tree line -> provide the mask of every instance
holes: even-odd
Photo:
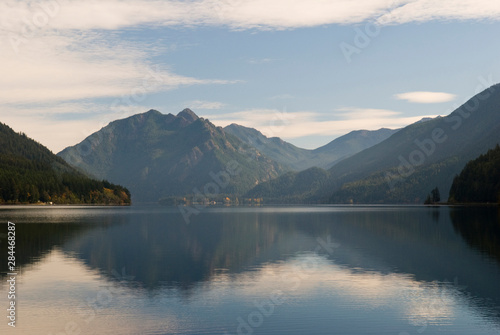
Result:
[[[57,173],[48,163],[32,161],[19,157],[0,155],[0,202],[5,204],[49,202],[61,204],[118,204],[123,205],[130,204],[130,193],[126,188],[112,184],[107,181],[101,181],[90,179],[82,174],[66,172]]]
[[[38,203],[75,204],[103,204],[126,205],[131,203],[130,192],[124,187],[112,184],[104,180],[94,180],[79,172],[42,145],[22,134],[15,133],[10,127],[0,123],[0,204]]]
[[[467,163],[461,173],[455,177],[450,192],[449,202],[470,203],[500,203],[500,146],[497,144],[495,148],[490,150],[485,154],[481,155],[477,158]]]

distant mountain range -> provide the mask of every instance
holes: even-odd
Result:
[[[57,155],[89,174],[98,178],[106,178],[129,187],[135,200],[142,202],[155,202],[164,197],[198,194],[205,196],[220,194],[243,194],[258,184],[277,177],[286,171],[285,167],[263,155],[259,151],[204,119],[199,117],[188,108],[175,115],[169,114],[165,115],[155,110],[113,122],[75,146],[67,148]]]
[[[295,171],[301,171],[313,167],[328,169],[343,159],[381,142],[389,137],[398,131],[384,128],[375,131],[361,130],[353,131],[332,141],[325,145],[314,150],[310,150],[299,148],[277,137],[268,138],[256,129],[246,127],[235,124],[232,124],[224,128],[225,131],[234,135],[247,144],[254,147],[263,154],[274,159],[281,164]]]
[[[415,123],[397,132],[384,141],[339,162],[328,170],[328,177],[306,189],[290,187],[283,193],[279,185],[286,184],[290,176],[286,175],[271,181],[267,184],[260,184],[250,192],[252,196],[260,196],[271,199],[293,199],[297,201],[331,203],[423,203],[426,195],[436,187],[440,188],[442,197],[447,199],[453,179],[462,169],[468,161],[484,153],[500,142],[500,85],[495,85],[476,95],[448,116]],[[299,178],[309,179],[309,174],[318,174],[314,170],[297,173],[294,183],[301,185],[307,183]]]
[[[113,122],[75,146],[67,148],[58,154],[62,158],[91,176],[108,179],[114,182],[126,185],[130,189],[135,200],[141,202],[152,202],[164,198],[190,196],[198,194],[210,198],[217,194],[240,196],[244,195],[257,185],[276,178],[290,171],[306,169],[313,166],[330,167],[343,158],[350,156],[390,136],[395,130],[383,129],[376,131],[355,131],[343,136],[316,150],[301,149],[278,138],[268,138],[256,130],[234,124],[224,128],[217,127],[207,120],[200,118],[188,108],[175,115],[171,114],[166,115],[154,110]]]
[[[161,198],[201,195],[211,197],[217,195],[259,199],[271,202],[304,203],[422,203],[430,191],[438,187],[443,199],[447,199],[453,179],[462,169],[468,161],[477,157],[500,142],[500,85],[495,85],[472,98],[448,116],[422,120],[399,130],[382,129],[375,131],[356,130],[312,151],[299,148],[278,138],[268,138],[257,130],[233,124],[224,128],[218,127],[187,109],[176,115],[164,114],[154,110],[113,122],[75,146],[67,148],[58,154],[69,163],[97,178],[105,178],[128,187],[137,201],[157,201]]]
[[[22,134],[17,133],[5,124],[0,123],[0,204],[37,203],[72,204],[101,204],[124,205],[130,204],[130,194],[128,190],[120,186],[112,184],[106,181],[100,181],[91,179],[71,166],[42,145]]]

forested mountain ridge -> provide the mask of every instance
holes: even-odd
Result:
[[[500,83],[475,95],[449,115],[421,123],[415,123],[404,128],[386,140],[339,163],[330,170],[332,176],[331,183],[322,195],[330,194],[329,202],[338,203],[352,202],[357,203],[423,203],[427,194],[437,186],[443,198],[447,199],[454,178],[463,168],[467,162],[486,152],[500,142]]]
[[[317,167],[313,167],[306,170],[298,172],[289,172],[279,177],[264,183],[259,184],[247,193],[244,197],[257,198],[263,198],[265,202],[276,203],[294,203],[313,202],[318,191],[327,185],[331,174],[326,170]]]
[[[237,137],[245,143],[255,148],[265,155],[272,158],[281,164],[295,170],[299,170],[307,168],[300,164],[309,157],[309,150],[300,148],[277,137],[268,138],[259,131],[253,128],[245,127],[234,123],[223,128],[226,133],[229,133]]]
[[[14,204],[19,203],[29,203],[50,202],[58,204],[106,204],[125,205],[130,204],[130,193],[126,188],[103,181],[92,180],[66,163],[63,159],[59,158],[44,146],[29,138],[24,134],[18,134],[5,124],[0,123],[0,203]]]
[[[421,204],[432,189],[438,187],[443,198],[447,198],[455,175],[461,171],[467,162],[494,147],[500,140],[500,85],[497,84],[476,95],[454,111],[450,115],[412,124],[400,130],[385,140],[337,163],[328,170],[329,177],[321,182],[321,186],[313,185],[309,190],[287,189],[286,194],[279,194],[280,188],[276,188],[260,185],[250,192],[256,196],[266,194],[264,199],[289,199],[291,194],[302,202],[339,203],[414,203]],[[270,182],[279,186],[284,180],[278,179]]]
[[[260,183],[274,178],[287,171],[282,165],[267,157],[254,148],[244,143],[236,137],[227,133],[207,120],[199,117],[188,108],[175,115],[164,114],[154,110],[112,122],[77,145],[65,149],[57,154],[71,164],[92,175],[125,185],[130,189],[135,200],[142,202],[155,202],[162,198],[185,196],[200,193],[207,196],[219,194],[242,194]]]
[[[477,158],[468,162],[460,174],[455,177],[450,191],[449,202],[468,203],[496,203],[500,204],[500,147],[498,144],[495,148],[490,150],[485,154],[481,155]]]

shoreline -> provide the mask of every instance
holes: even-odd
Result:
[[[424,206],[431,206],[429,207],[438,206],[460,207],[500,207],[500,203],[437,203],[433,204],[424,204]]]
[[[40,207],[67,207],[71,206],[92,207],[129,207],[133,204],[122,204],[124,205],[116,204],[63,204],[59,204],[37,203],[36,204],[30,203],[0,203],[0,208],[6,206],[19,206]]]

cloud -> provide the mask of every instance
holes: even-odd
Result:
[[[25,133],[31,138],[41,143],[55,153],[59,152],[67,146],[77,144],[93,132],[99,130],[99,123],[96,116],[88,115],[83,119],[69,119],[56,121],[52,118],[42,113],[38,114],[34,113],[30,114],[17,115],[12,113],[1,113],[2,122],[7,124],[16,131]]]
[[[223,108],[226,104],[219,102],[203,101],[198,100],[188,103],[189,107],[190,108],[195,110],[199,109],[212,110],[217,110]]]
[[[155,78],[162,80],[145,88],[143,84],[151,72],[151,56],[162,51],[154,46],[135,41],[124,41],[120,34],[122,29],[152,29],[159,27],[225,26],[234,29],[290,29],[323,25],[357,23],[369,20],[377,20],[386,24],[439,19],[496,19],[500,17],[500,4],[492,1],[450,0],[435,2],[424,0],[407,1],[381,0],[359,0],[355,6],[348,0],[294,0],[256,0],[252,1],[232,0],[166,1],[152,0],[8,0],[0,2],[0,61],[3,70],[0,79],[0,102],[5,103],[23,103],[72,100],[130,95],[150,94],[188,85],[230,84],[238,81],[194,78],[177,74],[167,68],[158,69]],[[252,59],[255,64],[272,61],[271,59]]]
[[[4,106],[0,109],[0,116],[1,122],[7,124],[16,131],[25,133],[30,137],[46,146],[55,153],[59,152],[67,146],[77,144],[93,133],[115,120],[125,118],[135,114],[146,112],[150,107],[134,105],[129,106],[123,105],[111,107],[107,104],[101,104],[85,102],[59,103],[50,103],[33,105],[29,104],[24,105]]]
[[[143,100],[146,95],[191,85],[231,84],[238,81],[195,78],[174,73],[166,66],[152,66],[150,59],[164,50],[143,42],[125,40],[117,29],[135,27],[140,29],[142,25],[179,24],[190,15],[184,11],[190,9],[178,1],[118,1],[114,0],[94,1],[67,0],[23,1],[6,0],[0,3],[0,38],[2,73],[0,77],[0,103],[7,104],[40,103],[110,97],[134,96],[138,100]]]
[[[5,0],[0,2],[0,62],[2,69],[0,80],[0,112],[4,122],[11,122],[37,139],[42,140],[42,131],[46,136],[42,142],[54,150],[59,149],[60,143],[74,142],[79,136],[74,135],[82,121],[57,119],[56,115],[93,113],[98,110],[107,115],[114,115],[118,108],[128,111],[145,104],[148,95],[189,85],[222,85],[238,83],[234,78],[197,78],[176,73],[165,65],[152,65],[153,56],[166,51],[152,45],[135,40],[126,40],[124,30],[144,30],[162,27],[225,27],[235,30],[280,30],[336,24],[348,24],[373,21],[383,24],[395,24],[433,20],[498,20],[500,16],[500,4],[494,1],[476,0],[444,0],[439,2],[424,0],[358,0],[354,6],[351,0],[253,0],[200,0],[194,1],[150,0]],[[331,136],[344,133],[354,128],[398,127],[410,123],[412,118],[404,118],[398,115],[383,115],[379,119],[369,116],[378,114],[374,111],[365,111],[369,117],[353,122],[355,114],[363,111],[343,111],[345,119],[336,114],[339,120],[320,122],[320,116],[312,112],[283,113],[277,110],[260,110],[234,115],[225,115],[227,121],[238,121],[267,131],[269,135],[290,138],[319,134]],[[89,110],[88,99],[110,98],[116,100],[108,106],[96,106]],[[200,102],[195,108],[215,109],[222,107],[221,103]],[[90,129],[94,129],[100,123],[91,114],[87,120]],[[56,130],[65,125],[64,134]],[[254,61],[267,62],[271,60],[263,59]]]
[[[129,95],[141,96],[138,100],[144,99],[144,95],[172,89],[181,86],[211,84],[229,84],[235,81],[193,78],[176,74],[164,67],[150,65],[147,55],[140,46],[134,46],[118,40],[111,35],[102,33],[60,34],[51,32],[18,46],[22,48],[17,55],[13,51],[0,53],[0,59],[3,69],[0,79],[0,102],[5,103],[24,103],[71,100]]]
[[[335,111],[338,111],[337,115],[345,119],[356,120],[362,119],[379,118],[385,118],[394,117],[402,113],[398,112],[384,109],[360,108],[347,107],[345,108],[340,108]]]
[[[47,0],[43,1],[28,0],[24,1],[6,0],[0,6],[0,10],[3,14],[3,24],[15,31],[19,31],[26,26],[26,19],[34,26],[48,26],[53,29],[64,30],[114,30],[139,26],[207,26],[224,25],[237,29],[285,29],[316,26],[335,23],[349,23],[360,22],[382,13],[393,6],[394,0],[359,0],[354,7],[350,0],[318,0],[314,1],[302,0],[255,0],[251,1],[235,0],[168,1],[152,0]]]
[[[382,16],[378,17],[377,22],[381,24],[401,24],[411,22],[423,22],[437,20],[500,20],[500,4],[498,1],[480,0],[442,0],[438,1],[428,0],[417,0],[415,1],[406,1],[406,3],[389,11]]]
[[[354,130],[362,129],[373,130],[384,128],[400,128],[417,121],[424,117],[434,117],[434,115],[426,115],[414,117],[404,117],[398,112],[381,109],[343,108],[326,115],[311,111],[288,112],[287,110],[267,109],[251,109],[238,112],[221,114],[198,113],[218,126],[225,126],[234,123],[257,129],[269,137],[278,137],[289,140],[310,136],[327,136],[333,139]],[[124,105],[110,106],[106,104],[72,102],[70,103],[49,103],[42,105],[29,105],[4,107],[0,113],[1,120],[15,130],[24,132],[30,137],[40,142],[56,153],[68,146],[76,144],[116,119],[122,119],[135,114],[146,112],[150,107],[135,105],[128,106]],[[209,107],[214,107],[222,103],[198,101],[201,105],[205,103]]]
[[[402,93],[394,95],[395,98],[401,100],[405,100],[412,103],[428,104],[435,103],[442,103],[451,101],[455,99],[456,95],[448,93],[440,92],[414,91],[416,92],[410,92]]]
[[[337,110],[330,115],[325,115],[311,111],[287,112],[286,110],[268,109],[255,109],[232,113],[214,115],[210,116],[210,120],[217,125],[223,127],[233,123],[257,129],[265,135],[269,137],[278,137],[289,140],[309,136],[329,136],[333,138],[343,135],[353,130],[376,130],[382,128],[390,128],[395,129],[403,127],[418,121],[425,117],[435,117],[435,115],[424,115],[412,117],[405,117],[399,112],[381,109],[349,108],[343,108]]]
[[[361,271],[347,268],[334,263],[318,255],[304,254],[281,263],[263,266],[254,273],[246,273],[238,274],[238,280],[245,282],[251,281],[254,285],[248,285],[234,293],[243,299],[250,300],[257,296],[264,296],[270,292],[278,290],[286,295],[299,293],[304,296],[318,295],[318,286],[324,287],[340,301],[344,300],[361,306],[367,306],[378,309],[389,305],[397,309],[407,317],[414,326],[422,325],[422,319],[430,324],[446,318],[456,317],[456,313],[452,307],[456,303],[457,295],[453,288],[437,284],[436,282],[424,283],[416,281],[409,275],[392,273],[386,274],[374,271]],[[231,278],[225,274],[217,274],[213,289],[223,291],[231,282]],[[294,274],[297,268],[303,268],[302,277],[297,276],[295,281],[283,281],[281,275],[287,273]],[[400,308],[400,303],[405,308]]]
[[[435,20],[500,19],[500,5],[497,1],[483,0],[445,0],[441,1],[421,0],[358,0],[354,6],[350,0],[318,0],[314,1],[304,0],[255,0],[251,1],[237,0],[164,1],[156,0],[48,0],[42,1],[29,0],[23,1],[7,0],[0,3],[0,13],[2,13],[2,25],[15,33],[19,33],[28,26],[33,26],[35,30],[40,26],[60,30],[115,30],[132,27],[151,26],[226,26],[236,29],[288,29],[318,26],[330,24],[344,24],[357,23],[369,20],[375,20],[382,24],[395,24]]]

